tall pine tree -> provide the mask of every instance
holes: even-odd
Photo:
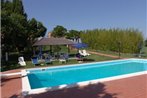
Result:
[[[32,42],[36,37],[40,36],[44,36],[46,31],[46,29],[40,21],[39,23],[36,19],[37,28],[34,28],[30,26],[30,22],[31,21],[27,20],[27,15],[24,10],[23,3],[22,5],[22,0],[9,0],[2,0],[1,3],[1,26],[2,44],[2,51],[16,51],[20,52],[20,51],[24,50],[25,47],[30,46],[33,44]],[[32,39],[32,40],[28,40],[28,38]],[[32,35],[37,35],[35,36],[30,36]],[[34,34],[31,34],[32,33]]]

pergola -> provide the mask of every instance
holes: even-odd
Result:
[[[50,46],[50,47],[54,45],[71,45],[75,43],[67,39],[63,38],[43,38],[39,40],[34,43],[33,46],[41,46],[39,47],[44,46]],[[69,49],[68,47],[68,51],[69,53]],[[41,49],[41,51],[42,51],[42,50]]]

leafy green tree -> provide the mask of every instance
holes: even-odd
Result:
[[[25,33],[27,32],[23,31],[26,29],[27,22],[26,17],[20,14],[14,12],[15,6],[16,8],[15,3],[17,2],[12,2],[3,0],[2,3],[2,9],[1,13],[2,11],[1,17],[2,17],[1,21],[2,25],[2,43],[4,47],[4,51],[7,47],[7,50],[11,50],[10,49],[19,51],[23,48],[21,47],[25,47],[26,43],[25,42]],[[20,0],[16,0],[14,1],[21,2]],[[16,6],[20,6],[22,5],[18,5]],[[23,10],[23,7],[22,8]]]
[[[80,36],[80,32],[76,30],[71,30],[66,34],[66,38],[70,39],[79,38]]]
[[[13,0],[13,12],[19,14],[23,16],[27,19],[27,15],[24,11],[23,5],[21,0]]]
[[[118,49],[120,52],[127,53],[139,53],[140,49],[141,51],[143,41],[143,37],[141,33],[137,30],[131,29],[107,29],[109,30],[103,29],[96,29],[94,30],[88,30],[84,32],[86,33],[81,33],[80,35],[83,42],[87,43],[90,48],[97,50],[109,51],[113,51],[118,52]],[[118,42],[120,42],[120,45],[118,45]],[[120,50],[119,48],[120,46]]]
[[[11,39],[13,43],[14,47],[16,47],[16,48],[18,52],[23,50],[27,43],[26,42],[26,37],[27,39],[26,33],[28,33],[24,30],[28,29],[24,26],[27,26],[25,19],[25,18],[16,14],[16,16],[15,14],[13,18],[12,18],[14,22],[13,23],[15,27],[14,27],[11,36],[12,34],[12,39]]]
[[[39,22],[34,18],[32,18],[32,19],[28,21],[28,30],[27,35],[28,47],[32,48],[31,47],[34,42],[35,42],[35,38],[40,37],[40,36],[43,37],[44,36],[47,29],[45,28],[41,22]]]
[[[31,47],[36,37],[43,36],[45,35],[46,29],[41,22],[38,22],[38,21],[34,19],[30,20],[27,20],[27,15],[24,11],[23,5],[21,0],[2,0],[1,3],[1,35],[2,51],[17,51],[19,52],[25,49],[23,48],[29,45]]]
[[[51,36],[56,37],[64,37],[67,32],[67,29],[62,26],[57,25],[53,30],[52,34],[51,35]]]

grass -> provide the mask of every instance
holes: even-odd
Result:
[[[119,53],[118,52],[108,51],[104,51],[98,50],[88,49],[88,50],[97,52],[101,53],[108,54],[116,56],[119,56]],[[139,58],[137,54],[125,53],[121,53],[121,57],[124,58]],[[141,58],[147,58],[147,47],[143,47],[141,51],[142,52],[141,56],[142,54]]]
[[[147,47],[143,47],[142,51],[146,54],[147,54]]]
[[[91,55],[86,57],[87,59],[91,59],[95,60],[95,62],[108,60],[114,60],[114,58],[112,58],[104,56],[100,56],[93,54]]]
[[[71,59],[66,63],[62,63],[58,61],[53,61],[53,64],[49,64],[41,63],[44,65],[35,66],[32,64],[31,59],[31,55],[28,54],[30,53],[27,53],[24,55],[25,61],[27,65],[24,67],[20,67],[19,63],[18,65],[18,60],[19,54],[17,53],[11,53],[9,57],[9,62],[4,62],[2,61],[1,71],[5,71],[13,69],[29,68],[42,67],[58,66],[65,65],[74,64],[78,64],[79,62],[75,59]],[[82,63],[95,62],[109,60],[113,60],[113,58],[102,56],[100,56],[92,54],[90,56],[84,57],[84,62]],[[76,50],[71,50],[70,53],[70,57],[74,57],[77,52]],[[59,51],[63,53],[67,52],[68,51],[64,49],[68,49],[67,48],[62,46],[62,51]]]
[[[109,60],[114,60],[112,58],[100,56],[92,54],[92,55],[85,57],[84,58],[83,64],[84,63],[95,62]],[[36,66],[37,67],[45,67],[49,66],[47,67],[56,66],[66,65],[73,64],[79,64],[79,62],[75,59],[71,59],[66,62],[68,63],[62,63],[58,61],[53,61],[53,64],[49,64],[41,63],[44,65]],[[32,63],[31,61],[27,61],[26,64],[27,62],[27,66],[24,67],[26,68],[34,68],[35,67]]]
[[[65,65],[74,64],[78,64],[79,62],[75,59],[70,60],[66,63],[62,63],[58,61],[53,61],[53,64],[48,64],[48,65],[44,63],[42,63],[43,65],[38,66],[34,66],[31,61],[31,53],[23,53],[25,54],[24,57],[27,65],[24,67],[20,67],[19,63],[18,65],[18,60],[19,54],[16,52],[12,52],[14,53],[10,53],[9,58],[9,62],[4,62],[4,60],[2,60],[1,65],[2,65],[1,67],[1,71],[5,71],[13,69],[29,68],[42,67],[58,66]],[[91,55],[83,58],[85,59],[83,63],[94,62],[103,61],[110,60],[114,60],[114,58],[107,57],[103,56],[99,56],[94,54]],[[113,55],[118,56],[118,53],[117,52],[105,51],[97,51],[95,52],[99,52],[101,53]],[[121,57],[126,58],[134,58],[135,56],[131,54],[123,53],[121,53]],[[67,53],[68,51],[67,47],[65,46],[61,46],[61,50],[60,53]],[[77,50],[71,50],[70,52],[70,56],[73,57],[74,57],[77,52]],[[145,55],[146,56],[142,58],[147,58],[147,47],[143,47],[143,49],[142,50]],[[44,50],[48,50],[50,48],[46,47],[45,48]],[[94,51],[96,50],[92,50],[90,49],[88,50]]]

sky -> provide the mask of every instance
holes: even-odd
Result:
[[[69,30],[74,29],[74,30],[78,30],[97,29],[95,28],[101,29],[106,28],[104,29],[115,28],[119,28],[123,29],[130,28],[138,29],[139,31],[143,32],[143,34],[147,39],[147,0],[23,0],[24,9],[27,14],[29,19],[34,18],[43,23],[46,28],[47,28],[47,32],[51,32],[55,26],[56,27],[57,25],[61,25],[68,29]]]

